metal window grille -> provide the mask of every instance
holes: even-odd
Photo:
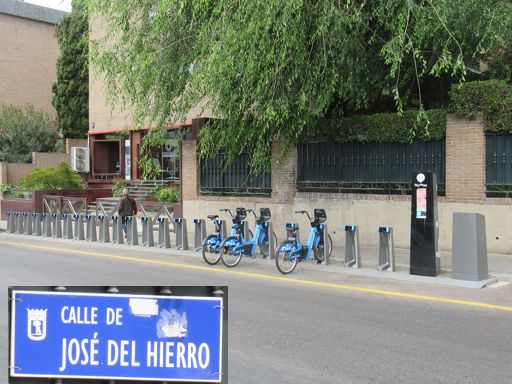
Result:
[[[489,197],[512,197],[512,134],[504,134],[486,133],[486,195]]]
[[[324,191],[402,194],[410,193],[411,174],[416,171],[433,171],[437,173],[439,195],[444,193],[445,173],[445,140],[434,140],[426,142],[421,140],[415,140],[411,144],[391,143],[361,143],[357,142],[341,143],[311,143],[298,146],[298,172],[297,179],[298,189],[304,191]]]
[[[210,158],[201,160],[200,165],[200,194],[228,195],[241,195],[245,194],[264,195],[269,195],[271,192],[271,173],[264,173],[260,175],[251,175],[249,165],[249,156],[246,154],[239,155],[235,159],[226,169],[225,164],[225,157],[223,154]]]

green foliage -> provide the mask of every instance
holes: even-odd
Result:
[[[388,142],[409,143],[415,138],[419,138],[427,141],[433,139],[437,140],[442,139],[445,135],[446,121],[446,111],[440,109],[424,111],[424,115],[421,115],[422,119],[418,120],[418,111],[405,111],[403,114],[393,113],[354,116],[346,118],[331,120],[325,120],[321,122],[312,129],[308,129],[305,135],[302,136],[300,141],[303,143],[316,140],[325,141],[348,142],[352,141],[361,142]]]
[[[482,114],[486,130],[496,132],[512,132],[512,86],[501,80],[491,80],[487,81],[481,81],[469,82],[453,86],[450,94],[451,98],[451,102],[450,111],[463,116],[472,118],[478,113]]]
[[[13,184],[9,183],[2,183],[4,184],[0,184],[0,193],[8,193],[12,192],[15,188],[15,187]]]
[[[123,189],[128,187],[128,185],[126,182],[122,181],[117,181],[112,187],[112,194],[114,197],[118,197],[122,196],[122,193]]]
[[[180,201],[180,193],[179,188],[175,187],[165,187],[157,190],[153,193],[153,197],[157,200],[161,202],[170,203],[179,203]]]
[[[45,152],[62,151],[63,147],[63,142],[60,137],[56,121],[50,114],[37,110],[32,106],[27,106],[24,110],[11,105],[12,106],[0,106],[0,156],[4,156],[4,161],[9,162],[32,162],[32,152]]]
[[[345,116],[350,113],[377,109],[383,99],[394,103],[395,112],[416,108],[419,120],[424,120],[424,110],[441,105],[451,84],[479,75],[479,61],[484,61],[510,38],[512,5],[509,0],[367,0],[345,1],[319,0],[269,0],[251,1],[225,0],[144,0],[89,0],[92,13],[99,13],[108,32],[92,41],[92,63],[105,77],[110,96],[117,102],[134,108],[136,125],[143,126],[154,123],[161,127],[181,121],[192,107],[207,104],[219,121],[202,130],[199,146],[200,156],[213,156],[223,149],[231,160],[239,153],[251,153],[253,171],[268,169],[272,142],[278,139],[290,146],[298,142],[307,127],[315,126],[320,119]]]
[[[74,189],[82,189],[84,186],[80,175],[72,170],[66,162],[61,162],[58,166],[46,168],[38,167],[35,168],[27,174],[20,180],[19,187],[20,189],[33,190],[40,190],[49,189],[53,190]]]
[[[52,103],[57,112],[60,130],[65,138],[83,138],[88,130],[88,47],[88,19],[85,5],[82,0],[74,0],[72,12],[61,21],[58,26],[58,38],[60,49],[60,53],[57,63],[57,82],[53,84],[52,91],[54,95]]]

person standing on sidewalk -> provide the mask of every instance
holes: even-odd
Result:
[[[125,188],[122,193],[122,197],[119,204],[118,215],[121,217],[122,221],[123,230],[125,234],[125,238],[127,235],[127,216],[135,216],[137,213],[137,205],[135,200],[130,196],[129,197],[129,192],[127,188]]]

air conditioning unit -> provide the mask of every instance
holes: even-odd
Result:
[[[86,173],[90,171],[89,148],[85,147],[71,147],[71,166],[73,171]]]

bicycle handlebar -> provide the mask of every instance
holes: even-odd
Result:
[[[256,220],[257,218],[257,217],[254,211],[255,210],[250,209],[246,209],[246,212],[251,212],[254,216]]]
[[[231,209],[221,209],[218,211],[224,212],[228,212],[233,219],[235,217],[230,210]]]
[[[297,213],[300,214],[305,214],[307,215],[309,220],[311,221],[311,218],[308,212],[303,210],[301,211],[295,211],[296,215]]]

